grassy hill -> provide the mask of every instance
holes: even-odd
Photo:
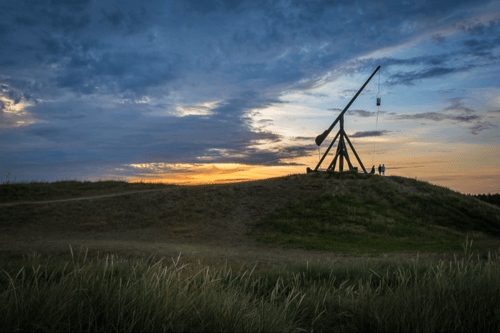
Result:
[[[123,181],[117,181],[109,180],[94,182],[86,181],[82,182],[74,181],[41,182],[19,183],[5,183],[0,185],[0,203],[8,203],[28,201],[51,200],[74,198],[82,197],[114,194],[118,194],[126,192],[167,188],[175,185],[152,183],[130,183]]]
[[[385,177],[347,172],[343,173],[319,173],[296,175],[234,184],[192,186],[177,186],[161,184],[129,183],[116,181],[7,184],[0,185],[0,228],[19,228],[55,231],[104,232],[145,228],[156,228],[167,237],[189,236],[194,241],[210,237],[230,238],[236,235],[246,235],[264,243],[291,248],[331,251],[349,254],[400,252],[460,252],[465,238],[473,239],[475,251],[484,252],[497,250],[500,245],[500,209],[469,196],[424,182],[402,177]],[[43,202],[29,205],[30,201]]]
[[[258,224],[256,231],[251,234],[267,243],[280,243],[289,247],[350,253],[357,252],[371,253],[416,251],[427,252],[446,252],[451,250],[460,251],[459,244],[466,235],[480,242],[482,246],[497,246],[500,235],[500,210],[472,199],[467,196],[445,188],[403,177],[383,177],[360,174],[319,173],[311,175],[319,182],[332,182],[334,189],[320,196],[299,202],[292,203],[274,213],[267,219]]]
[[[500,250],[500,208],[448,189],[402,177],[385,177],[346,172],[298,175],[234,184],[194,186],[176,186],[109,181],[6,184],[0,186],[0,326],[6,331],[139,331],[201,332],[212,331],[267,332],[410,332],[498,332],[500,328]],[[177,237],[208,247],[207,237],[236,253],[232,258],[254,258],[274,251],[278,252],[277,265],[245,267],[247,260],[241,265],[206,265],[197,260],[185,262],[178,251],[177,261],[129,258],[142,244],[151,250],[154,243],[169,244]],[[108,243],[120,243],[119,252],[115,246],[111,256],[94,256],[83,251],[66,259],[55,256],[42,257],[39,252],[22,258],[8,253],[15,246],[26,254],[33,242],[40,249],[54,250],[55,239],[67,245],[77,239],[92,240],[101,239],[98,251],[105,249]],[[305,250],[276,250],[273,246],[327,251],[327,255],[343,253],[353,261],[284,261]],[[466,256],[450,261],[399,260],[396,256],[364,257],[384,253],[461,253]],[[136,242],[146,230],[149,236]],[[240,253],[233,250],[246,242]],[[127,242],[123,235],[129,235],[134,242]]]

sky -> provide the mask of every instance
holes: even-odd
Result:
[[[161,182],[185,185],[247,181],[307,172],[306,167],[314,168],[338,130],[338,125],[319,148],[313,139],[329,127],[376,68],[381,68],[345,114],[345,130],[366,168],[384,163],[387,174],[421,179],[465,194],[499,193],[500,185],[500,1],[428,1],[424,0],[366,1],[259,1],[186,0],[178,1],[37,1],[1,0],[0,13],[0,182],[119,179],[129,181]],[[330,154],[320,168],[325,168],[334,156]]]

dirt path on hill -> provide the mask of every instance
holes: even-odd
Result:
[[[65,199],[50,200],[40,201],[30,201],[16,202],[4,203],[0,203],[0,206],[10,206],[26,204],[43,204],[54,203],[74,201],[85,200],[97,199],[109,197],[113,197],[132,194],[139,193],[151,192],[160,191],[165,191],[170,189],[166,188],[162,189],[145,190],[135,191],[123,192],[114,194],[100,195],[89,196]]]
[[[294,262],[313,262],[317,261],[343,263],[380,259],[385,256],[353,256],[325,251],[311,251],[299,249],[285,249],[279,246],[265,245],[246,235],[256,223],[287,203],[305,199],[326,193],[339,192],[349,189],[349,181],[341,182],[334,180],[318,182],[314,177],[302,178],[301,184],[287,180],[265,181],[256,181],[235,185],[186,188],[178,187],[127,192],[114,194],[45,201],[4,203],[0,206],[54,204],[34,217],[30,216],[19,220],[17,225],[7,223],[0,227],[0,254],[25,255],[35,251],[46,255],[66,256],[70,253],[69,247],[76,251],[81,248],[91,253],[116,254],[128,257],[148,257],[156,252],[157,258],[165,257],[168,262],[181,256],[181,260],[194,261],[199,260],[207,264],[220,264],[226,261],[230,264],[267,265]],[[110,231],[94,229],[87,231],[82,230],[80,215],[85,218],[92,208],[87,205],[80,209],[75,201],[88,200],[124,196],[137,193],[168,191],[168,195],[152,193],[136,198],[122,198],[111,204],[101,203],[102,212],[91,218],[103,217],[107,208],[128,207],[140,199],[150,203],[160,199],[162,205],[173,203],[165,209],[184,215],[182,208],[192,212],[198,210],[203,212],[202,217],[187,215],[181,221],[173,220],[171,224],[127,229],[117,227]],[[419,260],[453,259],[453,255],[433,254],[419,254]],[[397,259],[408,259],[417,258],[416,254],[393,253],[386,256]],[[211,214],[215,214],[215,218],[206,218]],[[17,210],[12,208],[6,207],[5,210]],[[30,209],[39,208],[31,205]]]

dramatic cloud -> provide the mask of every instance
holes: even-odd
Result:
[[[487,122],[478,122],[474,125],[469,127],[471,134],[476,135],[480,132],[484,130],[495,128],[496,128],[500,127],[496,124]]]
[[[357,132],[351,135],[348,136],[352,138],[371,137],[378,137],[386,134],[390,132],[391,131],[383,130],[381,131],[371,131]]]
[[[158,174],[178,164],[186,167],[175,169],[178,174],[197,163],[279,166],[302,165],[304,159],[316,153],[313,137],[329,110],[338,113],[343,109],[329,107],[345,104],[357,91],[368,73],[381,66],[381,92],[373,79],[346,115],[356,118],[353,137],[384,136],[394,130],[372,131],[366,124],[378,114],[366,102],[378,93],[388,101],[380,113],[387,120],[416,120],[447,121],[468,126],[472,134],[485,133],[495,128],[497,120],[485,117],[497,111],[484,111],[467,98],[471,88],[442,83],[463,76],[498,70],[500,21],[496,1],[360,1],[224,1],[216,0],[167,2],[161,1],[67,1],[7,0],[0,3],[0,148],[6,168],[22,170],[27,174],[41,172],[49,178],[78,171],[83,174],[118,174],[132,178],[139,169],[130,165],[162,165]],[[439,91],[447,90],[435,108],[410,112],[407,105],[412,98],[401,94],[410,87],[425,96],[428,83],[440,81]],[[486,86],[496,86],[490,77]]]
[[[346,113],[347,116],[351,116],[349,115],[365,118],[376,116],[377,113],[376,112],[361,110],[348,110]]]
[[[474,66],[469,66],[465,67],[455,68],[439,67],[435,67],[427,69],[420,71],[414,71],[403,73],[398,73],[391,75],[391,76],[387,83],[390,85],[396,85],[400,84],[407,85],[413,85],[416,83],[413,81],[418,81],[424,79],[435,78],[444,76],[448,74],[468,71]]]
[[[396,116],[396,119],[401,120],[424,120],[439,121],[448,120],[468,123],[480,119],[480,117],[475,115],[467,116],[455,116],[443,113],[435,112],[423,112],[425,113],[407,114],[403,114]]]

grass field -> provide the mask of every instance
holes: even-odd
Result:
[[[171,236],[177,233],[202,233],[208,227],[223,233],[241,222],[252,226],[246,235],[266,244],[311,250],[335,251],[350,254],[377,254],[391,252],[419,252],[452,253],[461,251],[461,243],[466,236],[474,240],[477,252],[497,251],[500,244],[500,208],[448,189],[412,179],[400,177],[385,178],[375,175],[347,173],[319,173],[307,175],[295,175],[256,182],[218,185],[190,186],[178,186],[162,184],[130,183],[117,181],[87,182],[67,181],[51,183],[0,184],[0,204],[40,201],[48,204],[29,205],[15,205],[0,207],[0,227],[39,225],[56,230],[76,230],[94,232],[156,228]],[[64,200],[106,195],[98,199],[55,202],[49,200]]]
[[[46,182],[12,183],[5,183],[0,186],[0,203],[8,203],[28,201],[49,200],[65,199],[101,195],[117,194],[125,192],[161,189],[174,186],[176,185],[153,183],[130,183],[123,181],[109,180],[94,182],[86,181],[82,182],[74,180],[60,181],[50,183]]]
[[[252,332],[491,332],[500,331],[500,270],[498,253],[483,262],[470,253],[470,243],[465,244],[465,259],[448,263],[442,262],[396,261],[390,259],[346,265],[335,265],[300,263],[255,271],[255,267],[233,271],[225,265],[217,268],[166,262],[152,258],[145,261],[123,259],[113,256],[89,260],[81,253],[66,262],[30,256],[19,266],[20,262],[10,262],[0,277],[0,325],[4,331],[79,331],[138,332],[164,331],[169,332],[205,332],[209,331]]]
[[[251,234],[268,243],[280,243],[290,247],[300,247],[306,249],[337,251],[349,253],[369,253],[376,254],[385,252],[420,251],[437,252],[460,251],[460,243],[466,234],[473,237],[485,251],[491,244],[489,240],[498,239],[500,235],[500,210],[471,201],[469,197],[425,183],[396,176],[397,184],[376,176],[356,174],[358,181],[357,187],[351,187],[339,193],[326,194],[300,202],[291,204],[277,211],[269,218],[259,224],[257,231]],[[400,184],[405,184],[419,192],[406,192]],[[339,177],[339,174],[332,174],[328,176]],[[326,177],[318,173],[318,177]]]
[[[216,238],[229,252],[244,244],[257,257],[266,255],[269,247],[284,248],[279,255],[321,251],[358,259],[341,263],[290,260],[265,264],[239,263],[206,264],[196,256],[179,256],[176,261],[155,257],[144,259],[130,255],[89,254],[82,250],[69,256],[22,252],[0,251],[0,327],[6,331],[204,331],[356,332],[421,331],[498,332],[500,328],[500,209],[469,196],[410,178],[369,175],[346,172],[297,175],[245,183],[196,186],[181,186],[113,181],[0,184],[0,243],[30,249],[35,235],[44,235],[47,243],[62,237],[103,238],[103,243],[120,241],[121,236],[149,230],[155,241],[170,242],[166,237],[189,237],[191,243],[211,247],[206,238]],[[418,253],[457,254],[454,260],[397,260],[394,254],[414,255]],[[121,253],[127,253],[131,243],[124,241]],[[142,241],[146,246],[152,243],[152,238]],[[244,258],[242,253],[234,252],[236,258]],[[44,237],[37,244],[44,246]]]

